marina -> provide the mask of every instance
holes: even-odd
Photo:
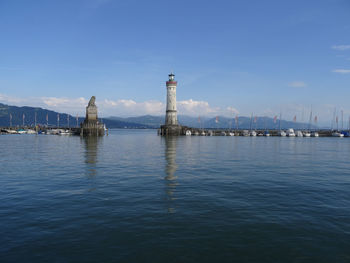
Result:
[[[277,137],[275,136],[284,137],[303,137],[307,138],[311,137],[314,138],[321,137],[348,138],[350,134],[348,130],[340,131],[334,131],[326,129],[321,130],[317,130],[309,132],[295,131],[293,129],[283,130],[278,130],[274,129],[268,130],[239,130],[217,129],[203,129],[191,128],[182,126],[183,135],[188,136],[228,136],[235,137],[233,136],[254,137]],[[4,127],[0,128],[0,135],[21,135],[25,134],[36,135],[81,135],[81,128],[73,127],[26,127]],[[107,135],[109,130],[104,126],[102,127]],[[159,128],[157,131],[158,135],[162,134]]]
[[[108,135],[108,130],[105,125],[98,120],[98,116],[97,107],[95,104],[96,96],[92,96],[86,109],[86,117],[84,121],[80,125],[80,127],[67,127],[38,125],[30,126],[19,126],[13,128],[11,124],[10,127],[4,127],[0,128],[0,134],[34,134],[57,135],[69,135],[92,136],[103,136],[106,132]],[[59,114],[58,116],[58,124],[59,122]],[[10,115],[10,121],[12,116]],[[24,114],[23,117],[24,120]]]
[[[251,130],[253,131],[245,130],[238,130],[216,129],[200,129],[184,127],[184,135],[189,136],[232,136],[255,137],[273,137],[277,136],[282,137],[315,137],[313,138],[322,137],[349,137],[349,131],[333,131],[326,129],[322,130],[318,130],[310,132],[304,132],[298,131],[296,135],[292,129],[285,130],[275,130],[277,129],[269,130]],[[158,130],[158,134],[160,135],[162,131]]]

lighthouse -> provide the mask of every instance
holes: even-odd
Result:
[[[159,130],[158,131],[160,135],[184,135],[183,127],[178,124],[177,114],[176,99],[176,95],[177,81],[175,81],[175,75],[172,73],[168,75],[169,77],[167,81],[166,82],[167,93],[166,102],[166,113],[165,124],[161,126]]]
[[[176,95],[177,81],[174,80],[175,75],[172,72],[170,75],[169,73],[169,78],[166,82],[167,93],[167,97],[166,116],[165,125],[178,125],[177,115],[176,100]]]

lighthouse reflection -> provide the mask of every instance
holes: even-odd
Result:
[[[85,148],[85,156],[86,170],[86,174],[90,177],[91,177],[95,176],[97,172],[96,165],[98,161],[98,146],[101,140],[101,137],[93,136],[86,136],[81,139],[83,141]]]
[[[178,167],[176,163],[176,148],[178,137],[176,136],[171,136],[167,137],[164,137],[165,141],[165,153],[166,165],[165,170],[166,176],[165,175],[166,188],[166,192],[167,200],[169,201],[168,208],[168,212],[170,213],[174,213],[175,211],[174,205],[173,201],[176,199],[174,195],[174,193],[176,189],[177,183],[175,173]]]

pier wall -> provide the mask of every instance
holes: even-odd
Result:
[[[245,134],[252,132],[250,131],[255,131],[257,135],[257,136],[261,136],[267,131],[270,135],[271,136],[279,136],[279,130],[246,130],[238,129],[232,130],[226,129],[211,129],[203,128],[205,129],[194,128],[183,126],[179,126],[182,128],[177,130],[175,130],[170,128],[165,125],[162,125],[158,131],[158,135],[166,136],[171,135],[178,136],[182,136],[186,135],[186,131],[190,131],[192,136],[193,135],[218,136],[229,136],[231,132],[232,133],[236,136],[246,136]],[[332,137],[332,133],[335,131],[329,130],[312,130],[312,132],[317,132],[319,135],[319,137]]]

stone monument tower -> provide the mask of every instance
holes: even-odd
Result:
[[[97,106],[95,104],[95,100],[96,100],[95,96],[92,96],[89,102],[87,107],[86,108],[86,121],[91,122],[96,122],[98,120],[97,111]]]
[[[172,72],[169,76],[169,78],[167,82],[166,80],[167,94],[166,115],[165,121],[165,125],[162,125],[160,130],[160,134],[163,135],[183,135],[183,131],[182,127],[178,124],[177,114],[176,101],[176,95],[177,81],[174,80],[175,75]]]
[[[96,96],[92,96],[86,108],[86,117],[83,123],[81,123],[81,127],[80,134],[84,136],[87,135],[101,136],[104,135],[104,125],[98,121],[97,107],[95,103],[96,98],[94,97]]]

